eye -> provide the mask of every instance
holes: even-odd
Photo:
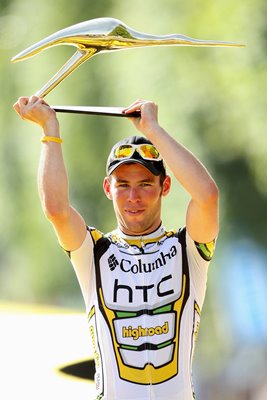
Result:
[[[119,183],[118,182],[117,187],[122,188],[126,188],[130,186],[126,183]]]
[[[152,186],[152,183],[150,182],[142,182],[141,185],[143,187],[148,187]]]

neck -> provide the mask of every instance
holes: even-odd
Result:
[[[136,238],[136,239],[140,238],[144,238],[160,236],[165,229],[164,228],[162,225],[162,222],[160,222],[160,223],[155,229],[151,229],[146,231],[136,233],[134,232],[125,232],[122,227],[118,226],[118,231],[121,237],[128,238]]]

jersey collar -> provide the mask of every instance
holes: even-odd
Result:
[[[127,241],[128,242],[135,241],[144,242],[148,242],[152,240],[155,241],[155,239],[159,239],[163,237],[164,236],[166,231],[164,225],[163,227],[162,222],[159,227],[154,231],[148,234],[142,235],[128,235],[123,232],[120,228],[117,228],[116,232],[119,237]]]

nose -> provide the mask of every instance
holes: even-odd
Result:
[[[140,200],[140,196],[139,192],[137,188],[130,188],[128,194],[128,199],[130,202],[134,202],[134,203],[139,201]]]

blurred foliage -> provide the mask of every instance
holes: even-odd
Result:
[[[52,227],[46,221],[40,208],[36,185],[39,150],[39,128],[33,124],[21,122],[12,109],[12,105],[19,96],[33,94],[57,71],[75,50],[68,46],[54,47],[22,63],[10,64],[11,57],[39,40],[60,29],[88,19],[106,16],[117,18],[136,30],[154,34],[182,33],[195,38],[240,42],[247,45],[246,49],[222,48],[158,47],[106,54],[96,57],[84,64],[46,97],[49,104],[70,104],[116,106],[127,105],[137,98],[148,98],[158,102],[160,123],[175,137],[186,145],[203,161],[217,181],[221,191],[221,239],[218,244],[219,249],[223,249],[224,242],[242,236],[248,236],[263,246],[267,245],[265,208],[267,192],[266,82],[266,57],[267,39],[266,18],[267,4],[265,0],[232,1],[190,0],[186,2],[170,0],[124,2],[120,0],[108,1],[77,0],[73,2],[58,1],[10,0],[0,2],[0,49],[1,53],[0,74],[2,98],[0,113],[1,140],[0,157],[0,198],[2,229],[0,233],[1,261],[0,268],[1,298],[82,306],[80,291],[69,262],[57,244]],[[104,196],[102,190],[106,158],[112,144],[121,137],[136,133],[127,120],[105,117],[60,114],[59,118],[64,139],[64,151],[70,178],[70,188],[72,203],[84,216],[88,224],[97,226],[102,232],[112,229],[115,224],[112,205]],[[165,200],[163,211],[165,226],[175,228],[183,224],[188,195],[174,182],[172,194]],[[221,265],[218,256],[214,264]]]
[[[33,124],[22,122],[12,110],[12,105],[19,96],[35,93],[58,70],[74,51],[73,47],[65,46],[54,47],[22,63],[11,64],[10,59],[20,51],[54,32],[82,21],[100,17],[118,18],[134,29],[151,34],[181,33],[196,38],[246,43],[245,49],[229,48],[157,47],[105,54],[92,58],[59,85],[46,99],[51,104],[126,106],[137,98],[153,99],[159,106],[159,120],[163,127],[189,148],[203,161],[217,182],[221,193],[221,232],[216,255],[210,271],[207,295],[204,308],[197,360],[202,361],[201,374],[209,369],[209,389],[234,350],[230,328],[226,318],[223,301],[219,303],[218,292],[225,262],[231,265],[231,254],[227,254],[228,244],[244,237],[262,247],[266,247],[267,147],[266,125],[267,85],[267,27],[266,23],[267,7],[266,0],[223,0],[190,0],[186,1],[164,0],[107,1],[77,0],[73,2],[47,0],[43,2],[34,0],[0,0],[0,78],[2,99],[0,110],[0,208],[1,216],[0,247],[0,299],[52,304],[83,308],[83,303],[76,278],[68,260],[57,243],[53,229],[44,217],[39,204],[36,181],[40,143],[40,129]],[[104,232],[113,229],[116,223],[111,204],[105,197],[102,190],[106,158],[113,143],[123,137],[135,133],[134,127],[125,119],[105,117],[59,114],[64,142],[64,152],[70,180],[70,194],[72,203],[81,213],[89,224],[97,227]],[[183,225],[188,196],[174,180],[172,193],[163,201],[163,221],[168,228],[176,228]],[[219,397],[215,390],[216,395],[202,395],[206,400]],[[228,398],[224,387],[223,398]]]

